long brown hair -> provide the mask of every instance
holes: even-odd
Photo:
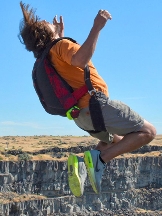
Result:
[[[35,12],[33,8],[29,9],[30,5],[28,4],[26,5],[22,3],[22,0],[20,3],[20,6],[22,10],[23,15],[23,19],[20,23],[20,25],[19,30],[20,28],[19,38],[21,43],[25,44],[26,48],[28,51],[32,51],[34,53],[34,57],[36,58],[40,57],[43,51],[53,39],[54,38],[54,34],[53,33],[48,26],[43,23],[45,22],[41,22],[38,16],[35,15]]]

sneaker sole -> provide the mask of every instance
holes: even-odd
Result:
[[[84,160],[87,170],[87,171],[91,185],[93,189],[95,192],[96,193],[98,194],[98,191],[97,190],[95,177],[94,170],[93,162],[90,151],[85,151],[84,154]]]
[[[75,195],[73,196],[80,197],[82,195],[81,188],[81,184],[78,172],[78,160],[77,156],[71,154],[68,158],[68,179],[69,185],[71,192]]]

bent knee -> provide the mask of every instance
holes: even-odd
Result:
[[[157,131],[156,133],[156,128],[150,123],[148,121],[144,120],[144,124],[140,131],[145,133],[147,137],[148,136],[149,136],[151,141],[152,140],[155,138]]]

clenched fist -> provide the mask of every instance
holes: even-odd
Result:
[[[111,14],[106,10],[99,10],[98,14],[97,15],[94,20],[94,27],[99,30],[101,30],[105,25],[109,18],[111,21],[112,17]]]

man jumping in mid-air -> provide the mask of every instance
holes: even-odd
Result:
[[[74,196],[82,196],[84,189],[84,183],[86,176],[86,169],[87,169],[91,184],[95,192],[97,193],[101,192],[101,180],[105,165],[108,162],[119,155],[135,150],[150,142],[155,138],[156,130],[154,126],[141,117],[128,106],[119,101],[115,101],[110,99],[107,86],[105,82],[98,73],[94,65],[92,64],[91,59],[95,50],[98,38],[101,31],[108,21],[112,19],[111,14],[106,10],[100,10],[95,17],[92,27],[86,40],[82,45],[77,44],[65,39],[60,40],[56,45],[51,48],[48,57],[50,61],[55,67],[58,72],[67,82],[73,89],[77,89],[84,85],[84,68],[88,65],[90,69],[90,78],[93,86],[96,91],[101,91],[106,97],[106,101],[101,98],[100,103],[106,131],[99,131],[94,133],[94,129],[89,108],[89,101],[91,96],[88,93],[80,99],[77,105],[80,109],[80,113],[77,119],[74,119],[75,123],[81,128],[89,132],[91,136],[92,136],[100,140],[95,150],[86,151],[84,154],[84,160],[73,154],[69,155],[68,162],[69,185]],[[63,36],[64,28],[62,16],[59,21],[58,23],[56,16],[52,24],[44,20],[42,21],[35,15],[33,9],[29,10],[29,5],[24,5],[21,1],[20,5],[23,13],[23,21],[20,28],[20,35],[28,51],[33,51],[35,58],[40,57],[45,48],[53,41],[58,38]],[[108,51],[106,57],[110,55]]]

